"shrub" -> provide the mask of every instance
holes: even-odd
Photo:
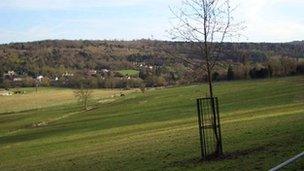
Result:
[[[145,81],[147,87],[157,87],[164,86],[166,85],[166,81],[163,77],[159,76],[161,77],[155,76],[149,76]]]
[[[297,69],[296,70],[297,74],[304,74],[304,63],[301,63],[297,65]]]
[[[227,73],[227,80],[229,81],[234,80],[234,73],[233,69],[231,65],[229,65]]]
[[[250,73],[250,77],[254,79],[263,78],[267,78],[269,76],[269,72],[268,68],[264,68],[256,69],[258,68],[253,68],[252,70],[251,68],[249,75]]]
[[[212,75],[212,80],[215,81],[220,81],[220,76],[218,72],[214,72]]]

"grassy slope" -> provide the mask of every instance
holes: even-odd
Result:
[[[10,114],[4,113],[0,115],[0,149],[1,153],[0,160],[0,170],[34,170],[39,169],[60,170],[91,169],[106,170],[110,169],[115,170],[119,169],[130,170],[159,170],[163,169],[174,170],[186,169],[197,170],[254,170],[267,169],[302,151],[304,138],[304,77],[293,77],[280,79],[221,83],[215,85],[216,94],[220,97],[223,135],[225,156],[225,160],[205,162],[199,162],[199,147],[195,105],[195,99],[206,92],[206,85],[182,87],[160,90],[150,90],[145,94],[133,93],[108,103],[99,104],[97,109],[83,113],[72,103]],[[47,125],[40,127],[32,127],[31,122],[46,121]],[[291,167],[304,168],[303,163]]]

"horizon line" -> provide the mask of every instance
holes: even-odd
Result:
[[[186,43],[186,42],[190,43],[189,41],[179,40],[173,40],[155,39],[146,38],[136,39],[119,39],[113,38],[115,39],[46,39],[36,40],[24,41],[14,42],[4,43],[0,43],[0,45],[10,45],[14,44],[31,43],[49,41],[106,41],[110,42],[112,41],[123,42],[142,41],[144,40],[149,41],[168,42],[182,42]],[[258,44],[261,43],[278,44],[282,43],[283,44],[287,43],[300,42],[304,42],[304,38],[303,40],[295,40],[283,42],[275,42],[259,41],[255,42],[251,41],[226,41],[222,43],[241,43],[239,44],[246,43],[254,43]],[[215,43],[220,43],[218,42],[212,42]]]

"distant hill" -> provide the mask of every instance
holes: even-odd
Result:
[[[303,47],[304,43],[304,40],[300,41],[296,41],[290,42],[290,44],[297,45],[302,45]]]
[[[34,75],[38,73],[51,73],[61,71],[71,70],[94,69],[98,70],[105,69],[117,70],[136,69],[136,64],[141,63],[157,66],[170,66],[175,67],[181,65],[188,67],[185,61],[200,61],[202,58],[198,50],[193,49],[191,44],[186,42],[179,42],[161,41],[147,40],[125,41],[101,41],[73,40],[46,40],[33,42],[5,44],[0,45],[0,63],[1,67],[0,72],[6,72],[10,70],[14,70],[20,73],[27,73],[30,75]],[[301,42],[281,43],[227,43],[223,44],[223,52],[220,56],[222,61],[239,62],[247,61],[258,62],[264,62],[268,57],[277,56],[286,56],[294,58],[304,58],[304,44],[302,40]]]

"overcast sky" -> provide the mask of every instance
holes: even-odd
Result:
[[[128,40],[146,38],[150,38],[164,40],[170,40],[170,35],[165,31],[170,29],[171,25],[172,15],[169,10],[169,6],[179,6],[181,0],[0,0],[0,43],[19,42],[49,39],[111,39]],[[231,0],[238,4],[238,9],[235,14],[236,19],[240,21],[244,21],[247,28],[242,34],[245,35],[239,39],[232,40],[230,41],[263,42],[286,42],[296,40],[304,40],[304,0]]]

